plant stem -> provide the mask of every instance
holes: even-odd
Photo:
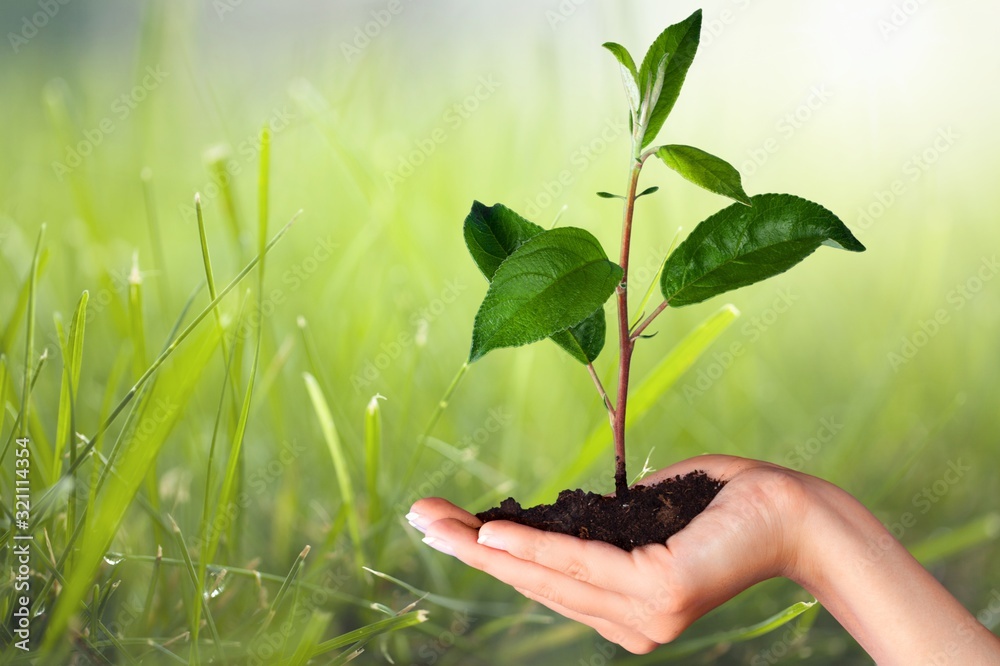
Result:
[[[629,257],[632,225],[638,181],[645,156],[635,159],[630,170],[628,188],[624,206],[620,263],[623,270],[623,278],[616,291],[618,306],[619,334],[619,362],[617,407],[613,415],[612,424],[615,452],[615,478],[616,496],[625,497],[628,492],[625,445],[625,425],[631,357],[634,349],[634,340],[629,329],[629,320],[627,294]]]
[[[668,301],[664,301],[654,310],[655,311],[639,324],[631,334],[631,339],[633,343],[641,336],[644,331],[660,313],[668,307]]]
[[[602,399],[609,414],[609,418],[613,427],[614,421],[615,409],[599,377],[596,372],[592,363],[588,363],[587,368],[590,375]]]

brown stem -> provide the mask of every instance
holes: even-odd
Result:
[[[627,295],[629,258],[632,222],[634,211],[638,181],[645,156],[635,160],[630,171],[628,188],[624,207],[620,264],[623,270],[623,278],[616,291],[617,295],[619,328],[619,362],[617,406],[615,411],[612,425],[615,451],[615,478],[616,496],[625,497],[628,492],[625,445],[625,429],[629,376],[631,360],[634,344],[629,328],[628,304]]]

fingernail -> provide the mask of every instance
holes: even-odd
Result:
[[[494,535],[489,534],[485,534],[481,531],[478,538],[478,543],[498,550],[507,550],[506,543],[501,539]]]
[[[455,554],[450,544],[438,538],[432,537],[426,537],[422,539],[424,543],[438,551],[447,555],[454,556]]]
[[[410,525],[422,533],[425,533],[427,528],[426,519],[416,512],[411,512],[406,514],[405,518]]]

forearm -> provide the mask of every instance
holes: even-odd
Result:
[[[891,535],[868,510],[847,493],[832,485],[817,481],[811,494],[815,498],[802,525],[809,535],[799,540],[798,554],[789,575],[814,595],[855,638],[879,664],[903,664],[915,666],[926,664],[1000,664],[1000,640],[987,630],[928,572]]]

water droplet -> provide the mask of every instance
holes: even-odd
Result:
[[[109,550],[103,558],[106,563],[111,566],[116,566],[126,559],[124,554],[119,553],[110,551]]]
[[[228,583],[226,576],[227,571],[223,568],[218,574],[214,576],[208,581],[205,596],[206,599],[213,599],[219,597],[225,590]]]

